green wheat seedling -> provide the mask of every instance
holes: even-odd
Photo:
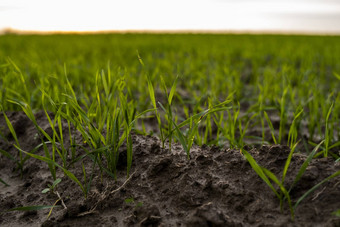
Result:
[[[71,155],[71,159],[72,161],[75,160],[76,154],[76,145],[75,136],[73,136],[73,132],[74,134],[75,132],[76,131],[72,130],[71,123],[70,121],[65,119],[67,121],[69,137],[70,145]],[[72,115],[70,113],[70,109],[68,105],[66,107],[66,113],[64,113],[68,116]]]
[[[83,193],[85,198],[87,197],[87,191],[85,186],[84,188],[84,186],[73,173],[68,170],[64,168],[53,160],[49,158],[31,153],[25,151],[17,147],[20,151],[32,157],[33,158],[37,159],[46,163],[50,166],[52,166],[60,168],[68,178],[78,184],[81,189]]]
[[[239,127],[238,123],[240,111],[240,106],[238,102],[238,106],[232,108],[232,111],[228,109],[227,111],[228,117],[223,127],[223,135],[226,137],[230,144],[230,147],[233,148],[237,147],[237,141],[236,136],[237,130]]]
[[[60,177],[59,179],[58,177],[52,184],[48,184],[48,188],[46,188],[43,190],[42,191],[43,194],[50,192],[53,193],[55,192],[57,186],[61,181]]]
[[[282,96],[280,100],[280,121],[279,132],[279,136],[278,143],[281,144],[282,140],[285,135],[285,130],[287,119],[286,113],[285,110],[285,101],[286,95],[288,91],[288,87],[286,87],[283,92]]]
[[[264,111],[264,115],[267,122],[271,131],[271,135],[275,145],[276,143],[277,145],[277,141],[275,135],[275,131],[272,123],[266,111]]]
[[[252,121],[257,117],[258,117],[258,113],[255,113],[250,116],[246,115],[242,117],[239,117],[239,105],[235,113],[232,115],[230,110],[234,110],[233,109],[232,107],[228,108],[227,113],[228,111],[228,116],[227,120],[224,120],[224,116],[223,112],[220,113],[219,117],[220,119],[218,120],[214,118],[214,121],[217,126],[217,127],[225,138],[229,141],[229,145],[234,148],[242,148],[245,144],[245,143],[244,139],[247,138],[246,134],[247,130],[251,124]],[[238,136],[235,135],[238,133]],[[226,122],[223,124],[224,121]]]
[[[314,137],[316,131],[319,124],[320,115],[319,110],[319,99],[312,95],[311,93],[311,97],[308,99],[307,104],[309,110],[308,119],[308,125],[309,139],[313,141]]]
[[[297,144],[295,144],[295,145],[289,154],[284,168],[281,181],[271,172],[268,170],[258,165],[255,160],[248,152],[243,149],[241,149],[242,152],[251,166],[254,170],[260,177],[270,188],[275,194],[279,200],[280,204],[281,212],[283,211],[283,202],[285,197],[287,199],[291,214],[292,218],[294,218],[294,211],[291,203],[291,199],[289,194],[285,187],[284,186],[283,187],[285,178],[291,159],[293,153]],[[281,191],[279,192],[276,190],[272,184],[269,179],[270,179],[279,186],[279,187]]]
[[[67,103],[68,107],[68,112],[65,113],[61,112],[62,117],[68,121],[81,133],[83,140],[84,144],[88,145],[90,150],[79,144],[75,144],[74,147],[78,147],[82,149],[93,161],[94,166],[98,165],[102,173],[104,171],[110,175],[114,176],[112,163],[109,158],[112,151],[112,149],[110,149],[110,145],[106,144],[106,140],[103,134],[98,129],[95,125],[89,118],[86,112],[81,108],[76,100],[71,96],[64,94],[67,99],[68,99]],[[107,168],[104,168],[102,157],[103,156],[107,158]],[[76,157],[72,162],[79,161]],[[71,112],[71,115],[66,114]],[[100,152],[93,152],[95,151],[102,151]],[[112,115],[108,115],[109,118]]]
[[[173,116],[172,107],[171,109],[172,102],[176,89],[177,82],[178,78],[178,75],[174,81],[169,94],[168,93],[166,85],[164,80],[162,76],[161,79],[161,84],[167,99],[167,111],[168,115],[165,116],[167,116],[168,126],[167,130],[168,134],[167,137],[169,141],[169,148],[171,152],[172,137],[171,132],[172,134],[172,129],[173,121],[172,123]]]
[[[332,136],[334,131],[333,124],[334,126],[334,122],[330,122],[330,116],[333,110],[334,103],[332,103],[327,112],[326,118],[325,121],[325,126],[324,139],[325,143],[323,144],[326,146],[322,146],[322,151],[315,155],[315,157],[322,155],[325,157],[328,157],[328,153],[336,159],[340,158],[339,157],[339,154],[334,154],[336,153],[329,151],[335,148],[340,146],[340,141],[335,142],[332,144],[331,145],[332,140]],[[315,143],[311,141],[308,143],[314,146],[315,146]]]
[[[192,146],[194,142],[195,135],[197,135],[198,129],[199,124],[210,114],[212,114],[221,111],[226,111],[230,109],[230,107],[226,107],[224,106],[228,104],[232,101],[231,100],[229,95],[228,97],[225,101],[214,106],[213,107],[192,116],[187,119],[179,124],[177,124],[174,120],[169,117],[171,114],[159,101],[158,103],[163,110],[168,116],[174,126],[173,132],[168,135],[172,136],[174,131],[176,131],[176,135],[177,139],[181,144],[183,148],[187,155],[188,160],[190,157],[190,151]],[[180,129],[183,127],[187,125],[189,125],[189,129],[187,131],[186,136]]]
[[[333,128],[330,124],[329,120],[333,107],[334,103],[332,103],[329,109],[326,117],[325,134],[325,144],[324,157],[327,157],[329,152],[330,142],[331,144],[331,138],[333,134]]]
[[[28,154],[24,157],[21,151],[19,142],[18,141],[16,134],[12,125],[7,117],[5,113],[4,114],[7,125],[9,128],[16,142],[17,143],[13,145],[18,149],[19,155],[19,161],[14,159],[13,155],[12,157],[8,152],[3,151],[2,153],[6,156],[13,160],[17,163],[18,167],[21,171],[21,175],[22,173],[24,164],[29,158]],[[39,126],[36,121],[33,113],[29,105],[19,101],[9,100],[9,101],[14,103],[26,109],[24,111],[34,124],[39,133],[42,133],[47,139],[48,137],[50,141],[53,141],[52,140],[46,132],[40,127]],[[50,155],[46,145],[49,143],[44,141],[41,134],[39,134],[42,142],[43,143],[35,147],[32,151],[32,153],[35,153],[40,147],[44,147],[45,154],[48,158]],[[53,166],[49,166],[51,174],[52,174],[53,178],[55,178],[55,169]],[[55,142],[51,142],[54,147],[55,146],[56,146]]]
[[[245,144],[245,142],[244,140],[246,136],[247,129],[249,128],[250,124],[254,118],[255,119],[258,115],[258,113],[254,113],[251,117],[246,116],[243,118],[245,123],[243,127],[242,121],[242,117],[241,119],[239,119],[238,129],[239,127],[239,139],[237,141],[237,146],[238,148],[242,148]]]
[[[57,152],[63,163],[63,167],[67,167],[67,157],[68,153],[64,145],[64,141],[62,125],[62,121],[60,113],[61,113],[63,106],[67,103],[62,103],[58,106],[47,94],[47,93],[42,90],[42,101],[43,109],[47,118],[53,133],[52,138],[51,137],[47,137],[47,139],[49,139],[53,146],[52,147],[52,159],[55,160],[55,153]],[[47,109],[45,105],[45,97],[46,95],[49,100],[49,101],[53,107],[53,109],[55,113],[54,120],[52,121],[47,111]],[[59,133],[57,132],[57,128],[55,127],[58,127]],[[59,144],[60,148],[56,145]]]
[[[155,109],[155,114],[157,121],[159,129],[160,135],[160,139],[162,144],[162,148],[164,148],[165,142],[166,139],[164,134],[165,134],[162,123],[160,115],[158,111],[157,110],[156,97],[155,99],[154,89],[150,78],[147,75],[148,88],[149,94],[153,108]]]
[[[110,75],[106,80],[104,73],[102,73],[101,80],[104,87],[105,95],[101,96],[97,93],[97,100],[89,108],[87,112],[81,107],[74,95],[73,87],[69,84],[69,90],[71,95],[63,94],[66,98],[66,102],[68,107],[68,112],[60,114],[68,121],[71,122],[82,135],[85,143],[89,146],[92,151],[97,150],[102,150],[102,153],[97,153],[97,157],[93,158],[102,171],[104,171],[116,179],[116,169],[119,157],[119,149],[125,141],[127,145],[127,176],[129,176],[129,172],[132,164],[132,143],[131,132],[134,126],[135,121],[147,113],[155,110],[153,109],[148,109],[136,115],[136,111],[134,102],[127,102],[127,96],[124,92],[125,84],[124,77],[117,79],[114,84],[115,87],[109,87]],[[97,73],[97,84],[96,91],[99,92],[99,88],[98,75]],[[106,167],[104,167],[104,161],[101,157],[105,157]],[[86,150],[87,155],[92,152]],[[96,110],[94,114],[91,113],[94,109]],[[106,105],[101,105],[102,101]],[[72,113],[71,117],[68,113]],[[96,116],[93,119],[92,115]],[[106,135],[104,134],[105,129]]]
[[[20,171],[22,177],[23,171],[24,159],[23,154],[19,151],[18,150],[19,156],[19,160],[17,160],[11,155],[8,152],[1,150],[1,153],[7,157],[13,160],[17,165],[17,167]],[[14,139],[17,146],[20,147],[19,141],[18,139],[15,131],[12,124],[8,118],[5,112],[3,110],[3,115],[5,119],[7,126],[10,131],[11,134]],[[0,111],[2,111],[2,106],[0,103]]]
[[[41,192],[44,193],[50,192],[56,194],[58,197],[58,199],[52,206],[48,205],[42,205],[28,206],[13,208],[6,211],[4,212],[19,211],[34,211],[46,209],[50,209],[49,213],[48,214],[47,219],[49,218],[52,212],[55,207],[61,207],[58,205],[56,205],[60,200],[65,209],[66,207],[66,206],[61,198],[59,194],[56,190],[57,185],[61,182],[61,181],[60,177],[53,182],[53,183],[48,185],[48,188],[46,188]]]
[[[108,79],[103,71],[100,75],[96,73],[96,84],[95,88],[97,92],[96,98],[96,102],[93,101],[87,112],[83,110],[79,103],[74,90],[68,78],[65,65],[64,69],[65,79],[67,83],[67,93],[62,94],[66,99],[66,112],[61,113],[62,117],[67,120],[69,129],[71,124],[81,133],[84,143],[90,147],[90,151],[83,146],[74,143],[74,141],[70,135],[70,140],[74,144],[72,150],[73,163],[80,160],[75,158],[75,147],[79,147],[86,152],[85,156],[89,156],[93,161],[93,170],[96,165],[98,165],[102,173],[104,171],[115,178],[115,168],[116,162],[114,158],[117,158],[118,144],[110,145],[108,143],[118,140],[115,138],[111,138],[112,135],[117,137],[116,133],[107,133],[106,138],[103,134],[104,124],[107,123],[107,128],[108,132],[113,129],[112,122],[116,126],[117,116],[120,116],[116,114],[120,111],[117,105],[117,101],[111,93],[116,92],[111,86],[111,75],[109,70]],[[99,91],[100,85],[104,87],[105,93],[103,97]],[[106,157],[107,168],[104,167],[102,156]],[[87,179],[85,169],[83,168],[84,179]],[[87,187],[88,189],[93,175],[93,172]],[[124,137],[120,141],[119,146],[123,143]],[[106,105],[102,106],[101,102],[106,102]],[[118,131],[121,129],[119,124]],[[115,120],[111,121],[113,116]],[[102,151],[100,152],[94,152],[92,151]],[[109,80],[110,85],[107,84]],[[95,113],[92,113],[94,109]],[[117,130],[112,131],[117,132]]]
[[[6,186],[10,186],[10,185],[0,178],[0,183],[4,184]]]
[[[337,154],[332,151],[329,151],[337,147],[340,147],[340,141],[339,141],[337,142],[336,142],[327,148],[329,149],[328,154],[330,155],[336,160],[340,158],[340,154]],[[320,156],[324,155],[325,149],[326,149],[325,146],[321,146],[321,151],[316,154],[315,154],[314,158],[316,158]],[[311,141],[308,141],[308,144],[313,145],[311,146],[316,146],[317,144]]]
[[[47,138],[49,141],[53,141],[51,137],[41,128],[38,124],[31,108],[28,104],[23,102],[24,101],[20,101],[12,99],[13,100],[7,100],[19,106],[20,106],[27,116],[31,121],[34,125],[38,132],[38,134],[42,143],[46,158],[51,159],[51,156],[46,143],[43,138]],[[54,165],[49,162],[48,165],[50,172],[54,180],[56,179],[56,170]],[[19,146],[14,145],[21,153],[22,151]],[[55,155],[53,154],[52,153],[53,161],[55,160]],[[55,146],[55,144],[52,145]]]
[[[296,111],[294,115],[294,118],[291,125],[289,130],[288,137],[287,145],[292,149],[293,147],[296,143],[298,135],[298,130],[300,121],[299,121],[301,114],[302,116],[303,110],[300,106]]]
[[[29,104],[30,104],[31,99],[31,95],[27,87],[27,85],[26,80],[24,75],[20,69],[11,59],[12,58],[7,57],[7,61],[9,65],[10,65],[14,68],[14,72],[15,72],[14,76],[18,77],[19,80],[23,88],[24,94],[25,95],[20,97],[24,97],[24,101]]]
[[[221,127],[219,126],[221,126],[224,119],[224,113],[222,112],[217,113],[219,112],[215,113],[214,114],[212,118],[216,126],[217,126],[216,137],[215,141],[211,141],[214,143],[220,145],[221,141],[223,140],[222,135],[223,128]]]
[[[260,84],[258,84],[259,91],[258,102],[254,107],[258,110],[257,111],[259,114],[261,124],[262,132],[262,143],[263,145],[266,139],[265,137],[265,133],[264,116],[263,118],[264,112],[264,97],[265,97],[264,93],[266,92],[264,87]]]
[[[241,150],[244,155],[254,170],[259,176],[270,188],[276,195],[280,202],[281,212],[283,209],[283,204],[284,200],[287,200],[289,206],[292,219],[294,219],[296,209],[303,199],[304,199],[321,185],[331,179],[336,177],[340,175],[340,170],[330,176],[326,178],[303,194],[295,203],[293,206],[290,195],[290,192],[303,175],[313,157],[321,145],[325,141],[322,141],[315,147],[311,153],[307,158],[300,168],[292,184],[291,185],[288,191],[284,185],[286,175],[291,161],[292,155],[298,143],[294,145],[289,154],[286,162],[284,167],[281,181],[270,171],[263,167],[259,166],[252,156],[246,151],[243,149]],[[272,181],[281,188],[279,193],[272,184],[271,181]]]
[[[155,118],[158,133],[163,147],[169,142],[169,148],[173,142],[180,142],[188,155],[193,144],[223,145],[227,143],[233,147],[242,148],[248,139],[256,140],[252,143],[266,144],[271,141],[276,144],[288,143],[292,151],[299,138],[304,142],[305,150],[309,151],[307,142],[316,148],[321,139],[325,140],[314,156],[330,156],[339,161],[337,149],[340,145],[340,127],[338,127],[340,108],[339,80],[338,51],[331,51],[329,47],[338,50],[340,37],[259,36],[209,35],[200,36],[192,35],[135,35],[123,36],[117,35],[79,36],[74,46],[74,36],[37,36],[33,37],[5,35],[1,36],[0,71],[0,96],[1,112],[14,111],[24,111],[36,127],[40,144],[27,153],[34,154],[41,150],[44,157],[52,162],[47,162],[54,182],[58,168],[54,163],[69,171],[78,167],[83,176],[77,176],[87,193],[93,178],[99,168],[100,173],[114,177],[122,146],[127,147],[127,176],[129,174],[133,158],[132,132],[137,132],[136,126],[143,112],[153,112],[149,117]],[[1,115],[2,121],[9,130],[18,154],[0,150],[1,157],[12,161],[18,171],[22,170],[30,156],[21,151],[23,145],[18,134],[8,126],[12,119]],[[289,191],[281,178],[276,178],[266,170],[261,170],[273,186],[278,185],[277,193],[281,196],[283,203],[288,202]],[[46,133],[36,121],[33,114],[40,110],[44,111],[52,133]],[[231,98],[233,105],[220,106],[220,111],[208,112],[216,107],[214,101],[234,91],[235,95]],[[160,105],[155,93],[157,86],[165,95],[165,101]],[[130,52],[140,48],[148,64],[144,64],[137,51],[138,60]],[[146,135],[149,124],[141,120],[142,133]],[[280,116],[280,126],[276,127],[270,120]],[[289,113],[295,113],[290,125],[287,129]],[[250,128],[263,135],[252,135],[248,133]],[[181,75],[180,79],[173,80],[172,75]],[[184,116],[179,115],[176,110],[184,110]],[[265,133],[270,128],[269,139]],[[1,185],[8,178],[2,177]],[[155,83],[155,78],[160,79],[159,84]],[[305,125],[308,130],[306,139],[305,134]],[[267,111],[274,106],[276,111]],[[103,50],[98,54],[93,50]]]
[[[132,141],[131,132],[134,120],[135,120],[136,116],[136,110],[134,106],[133,102],[128,103],[127,98],[128,97],[124,94],[122,88],[119,93],[120,107],[121,105],[123,116],[124,114],[124,122],[123,120],[124,127],[124,131],[123,133],[126,139],[127,153],[127,178],[129,177],[130,171],[132,164],[133,153],[132,146]]]

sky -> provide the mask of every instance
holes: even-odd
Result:
[[[116,30],[120,31],[135,30],[170,30],[233,31],[261,32],[265,31],[304,33],[340,33],[340,0],[170,0],[80,0],[0,0],[0,30],[7,28],[33,31],[107,31]]]

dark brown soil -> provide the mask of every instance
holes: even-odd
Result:
[[[340,208],[340,179],[336,178],[324,184],[305,199],[297,208],[295,220],[292,222],[287,204],[281,214],[278,199],[265,183],[260,179],[239,151],[214,147],[193,147],[190,161],[179,144],[175,144],[171,150],[160,148],[160,142],[157,138],[149,136],[133,135],[134,158],[131,177],[127,180],[124,161],[125,147],[121,149],[122,164],[119,165],[117,181],[105,174],[101,175],[96,168],[90,192],[86,200],[79,187],[59,170],[58,175],[62,180],[57,189],[67,208],[59,207],[53,209],[51,216],[47,219],[49,210],[31,211],[22,212],[16,211],[0,213],[0,226],[196,226],[340,226],[340,219],[330,213]],[[52,193],[42,194],[41,192],[52,180],[46,163],[31,158],[25,163],[23,177],[16,171],[14,162],[4,156],[0,156],[0,178],[6,181],[10,186],[0,185],[0,212],[16,207],[38,205],[53,205],[58,199],[57,195]],[[322,158],[313,160],[303,177],[291,193],[294,202],[309,189],[328,176],[340,169],[340,164],[331,159]],[[288,146],[275,146],[249,147],[249,151],[257,162],[273,172],[280,178],[289,150]],[[21,147],[28,152],[40,143],[33,126],[22,112],[7,113],[18,135]],[[17,152],[13,145],[14,141],[6,126],[4,118],[0,114],[0,149],[5,150],[16,156]],[[291,184],[306,156],[294,153],[286,180],[287,186]],[[40,125],[51,133],[43,113],[38,113],[37,118]],[[69,170],[82,180],[81,167],[77,165]],[[84,162],[89,179],[91,175],[92,162],[88,160]],[[36,154],[43,155],[43,151],[39,150]],[[77,141],[81,142],[80,135]]]

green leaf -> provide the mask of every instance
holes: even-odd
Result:
[[[329,146],[329,150],[330,149],[340,146],[340,141],[337,142],[333,144],[334,145]]]
[[[304,173],[310,162],[313,158],[316,152],[324,141],[324,140],[320,142],[313,150],[302,165],[293,183],[290,188],[289,193],[295,185],[301,178]]]
[[[85,196],[85,197],[87,196],[86,191],[82,184],[81,183],[75,176],[75,175],[55,162],[52,160],[46,157],[41,156],[29,153],[23,150],[18,147],[15,147],[20,150],[26,154],[34,158],[44,162],[48,164],[56,166],[62,170],[63,170],[64,174],[70,178],[73,181],[79,185]]]
[[[337,210],[331,213],[334,215],[338,217],[340,217],[340,209],[338,210]],[[340,79],[340,78],[339,77],[339,79]]]
[[[73,98],[76,102],[76,96],[71,84],[68,78],[67,73],[66,66],[66,62],[64,65],[64,74],[67,84],[67,86],[72,95]]]
[[[11,186],[5,182],[5,181],[0,178],[0,182],[5,185],[7,186]]]
[[[131,122],[129,125],[130,127],[133,126],[133,125],[135,122],[137,120],[147,113],[150,112],[152,112],[158,110],[154,108],[152,109],[148,109],[136,115],[136,116]]]
[[[55,180],[52,185],[52,188],[56,188],[54,187],[61,182],[61,179],[59,178]]]
[[[50,191],[50,188],[44,188],[46,189],[42,190],[43,195],[44,194]]]
[[[187,142],[183,134],[176,124],[173,120],[173,119],[170,118],[170,119],[175,127],[175,129],[177,133],[177,138],[181,144],[183,148],[187,155],[188,159],[190,158],[190,151],[189,151]],[[163,105],[159,102],[158,102],[160,106],[163,110],[163,111],[167,113],[167,112]]]
[[[330,133],[331,133],[329,129],[329,119],[333,108],[334,102],[333,102],[330,107],[327,114],[326,119],[325,136],[325,146],[324,157],[327,157],[328,155],[329,148],[329,144],[331,141],[331,137]]]
[[[137,52],[138,59],[140,63],[143,67],[145,66],[143,61],[142,60],[142,59],[139,54],[138,49]]]
[[[172,86],[169,94],[168,101],[169,105],[171,105],[173,97],[175,93],[177,84],[178,76],[176,76],[176,78]]]
[[[292,147],[287,159],[285,165],[282,176],[282,181],[280,182],[284,183],[284,182],[288,168],[290,164],[292,156],[296,148],[296,147],[300,141],[296,142],[298,143],[295,143],[293,147]]]
[[[279,194],[275,189],[265,174],[262,169],[257,163],[254,159],[248,152],[243,149],[242,148],[242,152],[253,169],[258,175],[271,189],[280,200],[281,200],[281,196]]]
[[[157,109],[156,101],[154,93],[154,89],[150,79],[149,76],[147,76],[148,88],[151,101],[153,105],[154,109]]]
[[[104,70],[102,70],[101,75],[102,80],[104,88],[105,93],[108,98],[109,95],[109,90],[108,86],[109,88],[105,75]]]
[[[9,129],[13,137],[14,138],[17,145],[20,146],[19,143],[16,133],[12,125],[12,124],[9,120],[6,114],[5,113],[4,111],[3,114],[3,115],[5,119],[7,126]]]
[[[277,143],[274,132],[274,128],[270,119],[266,111],[264,111],[264,115],[270,128],[272,137],[275,144],[277,144]]]
[[[129,203],[133,203],[134,201],[134,199],[132,198],[128,198],[123,201],[128,204]]]
[[[16,160],[11,154],[4,150],[0,149],[0,153],[6,157],[10,159],[11,159],[11,160],[16,162]]]
[[[340,79],[340,75],[335,72],[333,72],[333,74],[339,81]]]
[[[316,185],[309,190],[303,195],[300,197],[294,206],[294,210],[295,210],[302,200],[305,198],[311,193],[324,183],[340,175],[340,170],[336,172],[330,176],[326,178]]]
[[[284,195],[288,202],[288,203],[291,213],[292,218],[294,218],[294,211],[292,207],[291,200],[289,193],[283,185],[272,172],[265,168],[262,168],[263,172],[274,182],[279,186],[281,191]],[[282,198],[278,198],[280,199],[280,203],[282,204]]]

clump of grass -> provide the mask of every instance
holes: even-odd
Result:
[[[174,81],[169,94],[168,95],[167,87],[163,78],[162,76],[161,79],[161,83],[165,96],[166,96],[167,104],[166,103],[167,108],[166,113],[167,111],[167,119],[168,123],[167,128],[168,135],[166,137],[168,138],[169,142],[169,148],[171,151],[172,138],[172,134],[173,116],[173,112],[171,107],[173,98],[176,90],[177,81],[178,79],[178,75]],[[163,106],[161,107],[165,109]],[[158,121],[160,120],[159,118]],[[163,146],[164,148],[164,143]],[[151,93],[150,94],[151,96]]]
[[[225,101],[218,104],[201,112],[190,117],[184,121],[178,124],[176,124],[174,120],[169,116],[173,116],[172,115],[169,109],[167,110],[159,101],[159,105],[168,116],[175,128],[174,127],[173,131],[176,131],[176,135],[175,135],[177,139],[181,144],[183,148],[187,155],[188,159],[190,158],[190,151],[193,144],[195,135],[197,135],[198,129],[199,124],[208,116],[211,114],[221,111],[225,111],[229,109],[229,107],[224,107],[231,102],[231,100],[229,96]],[[189,126],[185,135],[184,134],[180,129],[188,124],[188,128]],[[172,132],[168,134],[172,137],[173,133],[174,132]]]
[[[42,143],[43,148],[47,159],[52,160],[52,162],[48,162],[48,166],[51,174],[54,180],[56,180],[56,172],[55,165],[53,165],[54,159],[55,161],[55,156],[53,152],[52,156],[51,156],[45,141],[44,142],[44,138],[46,138],[50,141],[53,141],[51,137],[41,128],[38,124],[31,108],[29,104],[25,103],[24,101],[14,100],[8,100],[11,102],[21,107],[24,112],[34,125],[38,132],[38,134]],[[28,154],[27,152],[23,151],[20,147],[15,145],[15,146],[19,151],[20,153],[24,152],[24,153]],[[55,144],[52,145],[55,146]]]
[[[294,219],[296,209],[303,199],[304,199],[321,185],[326,182],[340,175],[340,170],[330,176],[326,178],[303,194],[293,205],[289,192],[293,189],[296,184],[302,177],[310,162],[321,145],[325,141],[322,141],[317,145],[309,155],[302,165],[295,178],[288,191],[284,185],[285,183],[285,179],[291,160],[292,156],[296,147],[298,143],[297,143],[292,147],[287,159],[283,171],[282,178],[280,181],[272,172],[265,168],[260,166],[248,152],[243,149],[241,150],[247,160],[250,164],[253,169],[259,176],[270,188],[276,195],[280,202],[281,212],[283,209],[283,204],[284,200],[287,200],[291,215],[291,218]],[[271,181],[275,183],[280,189],[279,193],[273,185]]]

